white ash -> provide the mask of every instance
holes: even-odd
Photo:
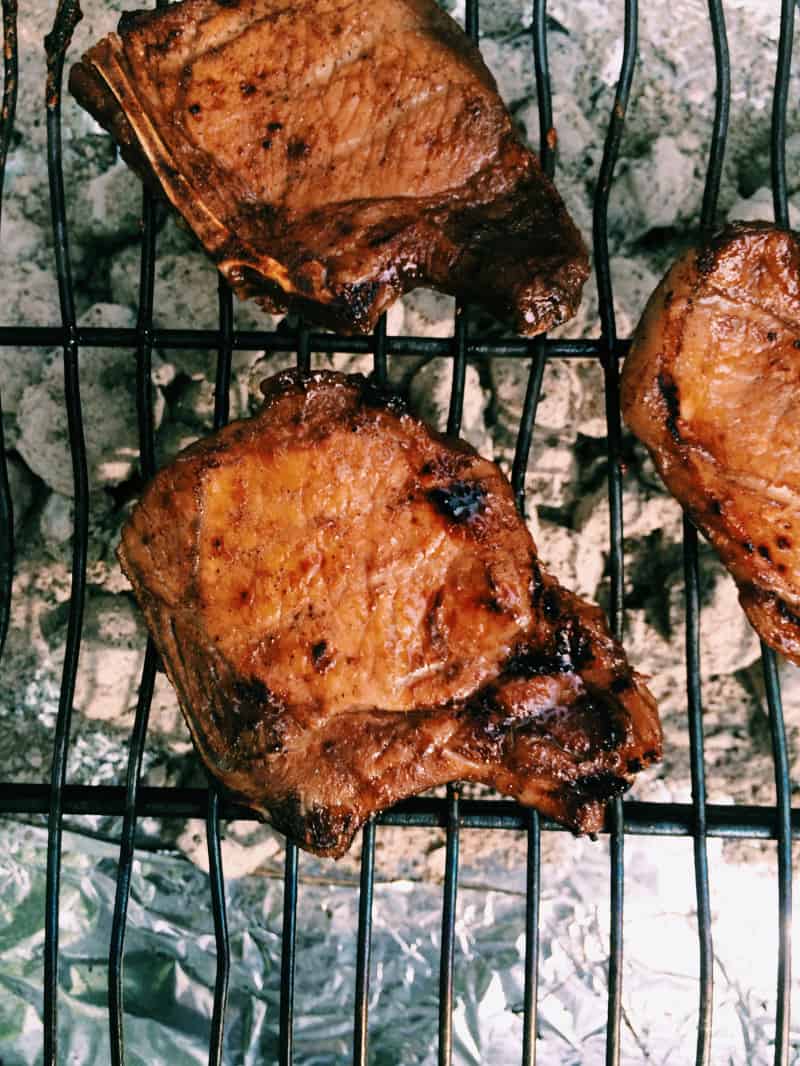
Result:
[[[90,484],[95,488],[121,484],[132,476],[138,459],[138,424],[136,404],[136,359],[130,351],[110,348],[88,347],[80,354],[81,399],[84,410],[83,428]],[[17,445],[18,452],[32,470],[49,486],[64,495],[73,495],[74,487],[69,452],[67,415],[64,403],[63,369],[59,353],[52,353],[46,360],[40,382],[26,388],[19,403],[18,420],[21,430]],[[132,328],[136,317],[126,308],[113,304],[95,304],[81,316],[79,324],[86,327]],[[164,403],[160,391],[153,386],[153,418],[156,429],[163,415]]]
[[[14,726],[0,732],[0,753],[8,775],[22,781],[42,780],[49,762],[65,632],[73,489],[66,441],[60,352],[0,348],[0,386],[20,537],[13,624],[0,683],[0,711]],[[705,3],[685,0],[677,5],[646,5],[640,13],[640,53],[610,208],[609,239],[618,333],[628,336],[660,274],[696,231],[713,111],[714,68]],[[75,703],[72,781],[121,781],[143,655],[144,632],[113,556],[121,522],[136,492],[135,351],[83,348],[79,358],[92,491],[87,622]],[[596,362],[552,360],[546,367],[526,482],[532,528],[544,561],[567,585],[604,604],[608,598],[608,524],[603,377]],[[624,492],[628,652],[633,663],[653,677],[666,727],[665,766],[646,774],[636,794],[685,799],[689,782],[683,665],[681,519],[640,450],[626,435]],[[139,304],[140,189],[104,132],[67,96],[64,101],[64,166],[78,313],[93,324],[133,325]],[[21,75],[16,140],[9,157],[0,254],[1,322],[52,325],[60,321],[46,188],[43,39],[53,15],[52,6],[33,2],[20,12]],[[771,760],[755,639],[738,608],[732,583],[708,551],[703,552],[702,668],[710,786],[717,796],[768,803]],[[595,0],[550,3],[548,36],[558,147],[558,186],[587,240],[591,236],[592,201],[621,53],[621,9]],[[769,216],[769,113],[778,25],[776,8],[737,1],[725,4],[733,74],[732,123],[720,198],[720,218]],[[154,326],[161,328],[216,328],[218,312],[217,275],[184,226],[159,208]],[[164,462],[211,427],[216,352],[177,349],[154,352],[153,383],[159,461]],[[464,433],[510,469],[530,365],[523,360],[497,360],[468,367]],[[534,147],[539,139],[530,36],[530,3],[501,0],[481,11],[484,54],[518,123]],[[157,784],[202,779],[171,689],[158,675],[144,775]],[[451,362],[414,357],[389,359],[390,377],[434,425],[446,425]],[[435,337],[452,336],[453,299],[419,291],[398,302],[388,313],[389,333]],[[234,417],[256,410],[262,378],[293,361],[289,353],[236,352],[233,361],[231,412]],[[789,97],[787,160],[793,213],[800,207],[800,71],[795,63]],[[122,3],[86,3],[70,57],[115,27]],[[556,332],[565,337],[598,337],[597,292],[591,280],[576,318]],[[237,302],[236,328],[285,328],[291,340],[295,323]],[[800,707],[798,672],[786,667],[784,700],[795,761]],[[367,372],[368,356],[314,356],[315,365]],[[408,830],[384,831],[381,848],[409,848],[409,865],[417,863]],[[438,836],[414,831],[413,844],[441,842]],[[464,850],[491,846],[470,834]],[[272,848],[269,829],[251,830]],[[228,854],[234,873],[245,861]]]

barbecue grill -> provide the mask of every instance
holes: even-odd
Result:
[[[623,530],[619,366],[630,341],[617,336],[607,238],[608,205],[637,57],[637,1],[625,0],[622,60],[594,200],[593,235],[601,330],[598,340],[562,340],[482,334],[470,326],[469,307],[457,307],[452,339],[388,335],[385,317],[371,337],[355,338],[314,331],[301,323],[295,334],[235,330],[231,291],[219,281],[219,329],[154,329],[155,217],[153,198],[144,193],[139,312],[135,329],[77,326],[61,158],[61,90],[64,59],[77,11],[77,0],[61,0],[48,40],[47,130],[50,194],[61,321],[46,327],[0,326],[0,346],[61,347],[75,493],[72,575],[67,642],[49,785],[0,784],[0,814],[48,816],[44,967],[44,1063],[58,1062],[57,1036],[60,887],[63,816],[113,814],[123,818],[109,959],[109,1014],[112,1062],[124,1061],[123,952],[138,818],[205,818],[218,965],[208,1061],[221,1063],[230,960],[219,824],[254,817],[214,789],[145,787],[139,782],[158,661],[152,642],[147,642],[125,787],[69,785],[66,772],[86,587],[89,493],[81,409],[79,351],[88,346],[136,349],[140,471],[147,478],[156,470],[150,377],[152,349],[190,348],[217,351],[214,423],[221,427],[228,415],[233,350],[295,351],[299,368],[309,370],[312,352],[372,353],[376,379],[387,381],[387,359],[421,354],[452,361],[452,387],[447,430],[457,434],[461,425],[468,358],[513,357],[527,362],[529,375],[511,480],[520,510],[525,508],[525,480],[546,360],[592,357],[602,366],[607,424],[611,623],[617,638],[623,635]],[[788,1064],[791,977],[792,837],[800,835],[800,810],[792,810],[788,754],[775,655],[762,645],[763,670],[769,714],[776,789],[775,806],[713,805],[705,800],[702,704],[699,658],[700,581],[697,533],[684,518],[687,708],[692,780],[692,804],[612,801],[604,830],[610,835],[610,915],[606,1063],[620,1062],[625,835],[691,837],[693,844],[700,968],[696,1063],[711,1062],[713,954],[707,848],[708,837],[765,839],[777,841],[775,920],[779,933],[774,1062]],[[376,826],[439,827],[446,831],[439,990],[439,1063],[451,1063],[453,1047],[453,1001],[460,830],[467,828],[523,830],[527,835],[524,1022],[519,1058],[527,1066],[536,1062],[541,833],[559,828],[511,802],[465,798],[452,786],[446,798],[421,797],[402,803],[369,822],[363,829],[357,935],[353,1063],[368,1063],[370,958]],[[708,0],[716,70],[716,104],[699,229],[707,232],[714,224],[728,127],[730,74],[722,1]],[[771,130],[772,191],[776,224],[788,226],[785,127],[795,3],[782,0]],[[292,1062],[298,851],[290,842],[285,849],[279,1055],[281,1065]],[[532,32],[543,167],[551,177],[556,165],[544,0],[534,0]],[[4,165],[13,136],[17,85],[16,0],[3,0],[5,70],[0,153],[0,208]],[[0,426],[0,650],[8,630],[13,570],[12,505]],[[478,39],[480,0],[466,0],[466,32]]]

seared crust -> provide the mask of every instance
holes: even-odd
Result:
[[[621,395],[624,418],[635,434],[646,444],[665,483],[713,545],[739,585],[740,601],[755,629],[769,645],[800,665],[800,421],[797,414],[800,391],[800,248],[796,235],[763,222],[727,226],[703,247],[692,249],[672,267],[649,301],[623,369]]]
[[[311,852],[340,856],[365,818],[407,796],[456,779],[485,782],[581,832],[599,830],[606,798],[626,791],[638,771],[661,756],[661,733],[654,701],[607,630],[601,610],[568,593],[540,569],[531,537],[515,509],[512,491],[501,472],[463,442],[435,434],[360,376],[286,373],[266,382],[263,411],[194,445],[156,476],[125,527],[119,554],[175,688],[198,750],[208,767],[226,787]]]
[[[557,193],[530,152],[522,146],[478,50],[433,0],[401,0],[378,13],[369,1],[312,0],[300,8],[283,8],[274,0],[184,0],[162,11],[125,14],[117,31],[97,43],[70,72],[70,91],[116,139],[127,162],[183,215],[236,292],[270,308],[296,307],[323,324],[349,331],[370,332],[382,311],[400,294],[422,284],[478,300],[526,334],[538,333],[574,315],[588,270],[587,252]]]

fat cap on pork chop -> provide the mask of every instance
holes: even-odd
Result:
[[[609,634],[601,611],[562,588],[538,566],[535,547],[501,471],[462,441],[438,435],[359,375],[286,372],[264,383],[264,408],[250,420],[236,422],[184,451],[150,483],[124,529],[119,553],[205,765],[228,789],[306,848],[319,854],[342,855],[365,818],[403,798],[457,779],[484,782],[581,832],[602,827],[605,800],[628,789],[638,771],[661,757],[661,732],[654,700]]]
[[[117,31],[100,40],[71,70],[70,87],[77,100],[114,136],[126,161],[182,214],[239,297],[254,297],[268,309],[297,308],[321,323],[348,331],[370,332],[382,311],[400,294],[422,284],[479,301],[527,335],[540,332],[574,315],[589,268],[585,247],[556,190],[542,172],[535,156],[522,145],[478,50],[433,0],[396,0],[376,6],[375,0],[311,0],[298,7],[271,0],[184,0],[165,9],[123,14]]]

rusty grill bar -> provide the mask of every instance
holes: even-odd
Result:
[[[311,352],[373,352],[375,377],[385,382],[387,358],[418,354],[453,358],[453,373],[448,432],[458,432],[462,415],[466,367],[469,356],[528,358],[530,369],[511,480],[520,511],[525,507],[524,483],[545,364],[548,358],[596,357],[603,368],[606,400],[610,510],[611,624],[618,638],[623,632],[623,522],[620,462],[619,363],[630,343],[616,335],[606,231],[607,208],[637,56],[637,0],[624,0],[623,56],[595,195],[593,229],[601,324],[600,340],[485,338],[468,335],[469,308],[458,306],[452,340],[387,335],[385,315],[370,338],[356,338],[313,332],[301,323],[295,335],[234,330],[232,294],[220,278],[218,330],[153,329],[156,232],[153,200],[144,193],[139,312],[135,329],[80,328],[76,325],[61,160],[61,89],[64,55],[76,15],[76,0],[61,0],[47,45],[48,81],[46,98],[50,192],[61,322],[49,327],[1,326],[0,345],[61,346],[75,491],[72,581],[67,643],[49,786],[0,782],[0,814],[49,814],[44,969],[44,1063],[56,1063],[60,855],[62,815],[123,815],[114,917],[109,952],[109,1015],[112,1063],[124,1064],[124,946],[137,817],[202,817],[206,821],[217,968],[208,1062],[221,1064],[230,960],[220,842],[220,821],[255,816],[221,796],[216,789],[156,788],[139,785],[157,662],[152,641],[145,653],[125,787],[68,785],[66,779],[71,710],[80,648],[86,572],[88,485],[80,399],[80,348],[86,346],[136,348],[140,471],[147,478],[156,470],[149,372],[153,347],[218,350],[214,427],[227,421],[232,352],[237,349],[296,350],[299,368],[309,369]],[[775,655],[763,646],[762,655],[772,738],[777,801],[775,807],[725,806],[706,804],[699,652],[699,573],[696,529],[684,519],[687,703],[692,782],[691,805],[615,801],[609,808],[611,908],[606,1063],[619,1063],[623,943],[624,834],[693,837],[700,968],[696,1063],[709,1064],[712,1045],[713,954],[706,840],[710,837],[775,839],[778,845],[777,917],[779,944],[774,1062],[779,1066],[789,1063],[789,1000],[791,977],[791,843],[800,836],[800,810],[792,810],[786,739]],[[525,829],[528,838],[525,937],[526,944],[522,1063],[533,1066],[536,1056],[540,833],[560,827],[508,801],[463,800],[453,786],[444,801],[425,797],[408,800],[367,823],[363,831],[357,942],[353,1063],[362,1066],[368,1062],[368,999],[376,831],[379,825],[445,827],[447,835],[440,980],[439,1063],[451,1063],[455,927],[460,828]],[[716,104],[700,223],[703,232],[713,228],[728,126],[730,73],[722,0],[707,0],[717,77]],[[772,188],[776,223],[788,226],[785,162],[785,120],[793,36],[794,0],[782,0],[771,132]],[[288,843],[285,860],[279,1063],[291,1064],[299,849]],[[533,0],[532,32],[543,168],[552,177],[555,161],[550,135],[553,123],[547,53],[545,0]],[[5,163],[12,137],[17,88],[16,0],[2,0],[5,62],[0,143],[0,211]],[[0,421],[0,653],[9,623],[13,554],[12,509]],[[478,40],[479,0],[466,0],[466,31]]]

